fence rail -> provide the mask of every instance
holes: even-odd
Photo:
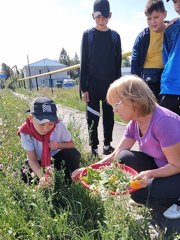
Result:
[[[76,65],[71,66],[56,70],[49,72],[36,75],[27,77],[25,78],[18,79],[18,81],[28,80],[40,77],[45,76],[51,75],[59,73],[66,71],[74,70],[75,69],[80,68],[80,64],[76,64]]]

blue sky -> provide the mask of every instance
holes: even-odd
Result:
[[[94,0],[5,0],[0,2],[0,7],[1,11],[0,16],[1,27],[0,56],[0,64],[3,62],[11,67],[15,65],[20,68],[27,64],[27,54],[29,58],[30,63],[46,58],[54,60],[58,60],[62,47],[64,47],[70,57],[74,57],[75,51],[80,56],[80,44],[83,31],[94,26],[94,21],[91,16]],[[112,13],[112,17],[109,22],[108,26],[116,31],[120,34],[122,42],[122,49],[125,51],[131,51],[135,38],[140,31],[147,26],[145,17],[143,12],[146,0],[109,0]],[[168,3],[165,2],[165,6],[168,12],[167,20],[178,17],[173,8],[172,0]]]

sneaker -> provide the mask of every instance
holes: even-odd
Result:
[[[112,153],[114,150],[114,148],[110,145],[108,146],[104,146],[103,149],[103,153],[104,155],[108,155]]]
[[[176,205],[178,204],[174,204],[171,206],[163,213],[164,217],[168,218],[169,219],[175,219],[180,218],[180,206]]]

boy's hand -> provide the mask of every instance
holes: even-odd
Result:
[[[47,178],[47,176],[43,176],[40,180],[38,186],[38,188],[48,188],[52,186],[53,184],[53,180],[52,176],[48,176]]]
[[[57,141],[53,141],[49,143],[49,148],[51,149],[55,149],[53,150],[58,149],[59,143]]]
[[[83,101],[87,103],[88,101],[89,103],[89,92],[84,92],[83,94],[82,92],[82,97]]]

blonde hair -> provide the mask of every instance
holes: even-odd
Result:
[[[107,93],[107,99],[108,103],[112,105],[112,104],[117,103],[123,99],[127,99],[132,102],[133,106],[138,110],[141,116],[144,116],[150,113],[155,109],[156,105],[156,99],[150,88],[148,86],[142,79],[134,75],[126,75],[113,82],[110,86]]]

